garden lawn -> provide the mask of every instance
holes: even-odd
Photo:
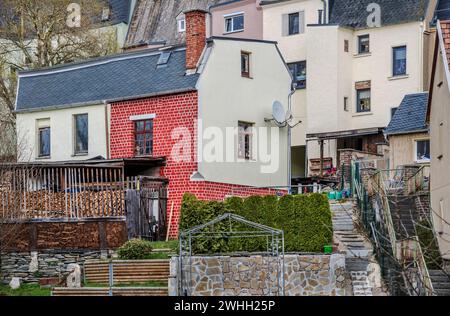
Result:
[[[0,296],[51,296],[51,289],[49,288],[42,288],[38,285],[27,284],[23,284],[20,288],[16,290],[12,290],[8,285],[2,285],[4,284],[0,285]]]

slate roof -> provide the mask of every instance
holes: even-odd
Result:
[[[438,3],[436,7],[435,14],[434,25],[437,21],[438,20],[450,20],[450,0],[438,0]]]
[[[183,12],[192,9],[199,9],[206,10],[212,5],[230,0],[138,0],[134,12],[125,44],[126,47],[138,46],[142,44],[158,43],[163,42],[167,45],[179,45],[185,43],[185,33],[178,32],[176,18]]]
[[[157,69],[157,63],[161,52],[157,50],[144,50],[137,52],[116,55],[80,63],[69,64],[53,68],[19,73],[19,86],[16,107],[17,111],[41,110],[50,108],[96,104],[100,104],[104,101],[111,101],[120,100],[185,91],[195,90],[195,86],[199,76],[197,74],[185,76],[185,66],[186,52],[184,48],[173,49],[167,66]]]
[[[112,16],[111,22],[114,24],[119,23],[126,23],[128,24],[130,17],[132,0],[109,0],[110,6],[111,6]]]
[[[367,11],[367,6],[371,3],[378,3],[381,7],[382,26],[404,23],[424,20],[429,2],[429,0],[379,0],[375,1],[371,0],[334,0],[331,6],[331,9],[329,23],[356,28],[367,28],[367,18],[369,14]]]
[[[420,93],[416,94],[410,94],[405,96],[401,104],[395,113],[391,121],[385,131],[385,134],[389,135],[398,134],[404,134],[427,131],[428,129],[426,122],[428,99],[428,93]]]

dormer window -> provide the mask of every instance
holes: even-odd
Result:
[[[186,23],[185,19],[181,19],[177,21],[178,25],[178,32],[185,32],[186,30]]]
[[[110,20],[111,10],[112,9],[108,6],[109,7],[104,7],[102,11],[102,22],[104,22]]]

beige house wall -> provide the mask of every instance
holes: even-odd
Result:
[[[211,14],[210,18],[211,28],[210,34],[213,36],[224,36],[236,38],[263,39],[263,18],[262,9],[259,5],[260,0],[246,0],[238,2],[211,8],[210,12]],[[244,14],[244,30],[242,31],[227,33],[225,27],[225,18],[224,16],[241,12]]]
[[[419,140],[426,140],[430,139],[429,134],[427,133],[415,133],[413,134],[393,135],[389,137],[390,149],[390,155],[389,159],[390,165],[390,169],[395,169],[399,167],[399,166],[415,164],[416,162],[415,152],[416,148],[415,142]]]
[[[17,114],[17,130],[19,158],[20,162],[30,162],[35,161],[48,162],[91,159],[97,156],[102,156],[108,159],[107,146],[107,138],[106,134],[108,123],[107,107],[103,104],[83,107],[72,107],[72,108]],[[74,114],[88,114],[88,123],[89,129],[88,133],[89,139],[88,147],[89,151],[87,155],[78,156],[74,155]],[[43,159],[38,157],[38,120],[49,120],[51,139],[51,157]]]
[[[274,123],[266,123],[264,119],[272,117],[272,103],[279,100],[287,111],[288,101],[292,79],[275,45],[258,42],[227,40],[214,40],[212,49],[205,67],[197,85],[199,97],[199,116],[202,120],[202,131],[212,127],[221,131],[225,136],[226,128],[237,128],[239,121],[253,123],[255,128],[266,127],[275,127]],[[231,153],[234,162],[213,162],[203,161],[199,163],[199,171],[207,181],[263,187],[270,186],[287,186],[287,128],[276,128],[280,135],[276,140],[276,153],[270,151],[270,147],[266,153],[279,155],[279,162],[274,173],[263,173],[261,167],[269,165],[257,153],[260,149],[253,147],[254,158],[250,161],[238,161],[237,152],[237,137],[234,137],[234,146],[235,151]],[[250,78],[241,77],[241,51],[250,52]],[[199,144],[199,156],[206,149]],[[253,137],[254,145],[259,143],[259,134],[258,139]],[[226,154],[225,143],[223,147]]]
[[[303,121],[302,123],[293,129],[292,146],[306,146],[306,135],[308,123],[307,114],[307,92],[311,81],[309,76],[310,72],[309,64],[311,61],[307,53],[307,41],[309,29],[306,25],[318,23],[318,10],[323,10],[323,2],[320,0],[293,0],[287,3],[283,2],[272,5],[267,5],[263,6],[263,35],[265,40],[273,40],[278,42],[278,45],[287,63],[297,62],[306,60],[307,64],[307,85],[306,89],[298,89],[292,99],[292,104],[293,114],[295,122]],[[288,36],[283,36],[282,29],[282,15],[301,11],[305,13],[305,33]]]
[[[449,105],[450,95],[450,88],[448,64],[445,53],[440,50],[437,57],[436,73],[435,73],[431,107],[430,120],[431,152],[431,207],[433,210],[433,216],[434,226],[436,230],[441,253],[445,259],[450,260],[450,161],[450,109]]]

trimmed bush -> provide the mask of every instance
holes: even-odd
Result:
[[[288,195],[281,198],[274,196],[253,196],[245,199],[234,197],[228,199],[224,202],[211,202],[199,201],[193,194],[185,194],[182,205],[181,213],[180,230],[185,230],[208,222],[225,213],[233,213],[256,223],[283,230],[285,234],[285,252],[323,252],[324,246],[332,243],[332,217],[327,196],[320,194],[302,195],[294,196]],[[244,251],[255,252],[267,250],[267,237],[257,237],[255,238],[243,238],[197,239],[193,246],[194,253],[211,253]],[[224,222],[215,225],[215,229],[226,231],[229,224]],[[241,231],[249,228],[240,224],[232,224],[233,231]],[[211,230],[208,227],[205,231]]]
[[[152,247],[151,242],[144,240],[134,239],[127,242],[122,246],[118,250],[118,254],[120,259],[125,260],[141,260],[149,258],[152,254]]]

